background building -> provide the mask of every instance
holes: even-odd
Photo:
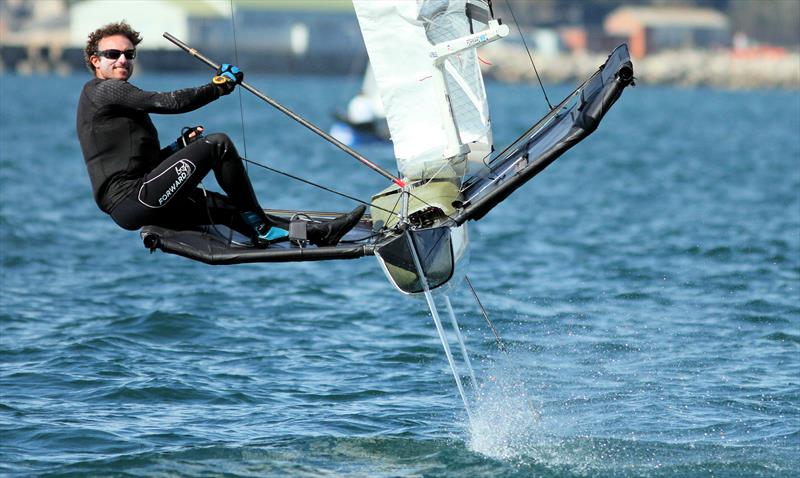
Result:
[[[123,20],[131,24],[143,37],[142,49],[175,49],[173,45],[161,36],[166,30],[188,42],[196,42],[207,30],[224,25],[230,29],[230,12],[227,2],[200,0],[187,1],[175,0],[150,0],[146,2],[139,0],[86,0],[74,4],[69,11],[69,35],[70,47],[83,48],[88,34],[102,25]]]
[[[140,71],[151,69],[166,70],[206,69],[204,65],[184,53],[161,36],[167,31],[210,57],[224,61],[236,61],[248,71],[325,73],[332,74],[353,72],[366,63],[366,53],[352,5],[350,0],[149,0],[0,0],[0,70],[11,69],[24,73],[66,72],[84,67],[83,49],[89,33],[103,24],[125,20],[141,33],[144,41],[139,48],[144,52],[136,61]]]
[[[680,7],[657,7],[622,7],[610,13],[606,18],[604,24],[605,33],[609,36],[619,38],[627,42],[632,56],[637,58],[667,50],[686,49],[712,49],[730,46],[731,36],[727,17],[718,11],[702,8]]]
[[[514,26],[508,38],[487,47],[482,54],[493,61],[494,66],[484,65],[487,74],[506,81],[534,81],[527,49],[531,51],[546,82],[566,82],[583,79],[592,72],[610,50],[621,43],[628,43],[637,66],[637,78],[643,83],[745,87],[771,86],[797,88],[800,83],[800,0],[507,0],[493,3],[495,16]],[[138,71],[202,71],[208,68],[161,37],[166,30],[217,61],[236,62],[249,73],[361,74],[366,63],[366,55],[351,0],[0,0],[0,70],[29,74],[67,73],[86,69],[82,51],[88,33],[104,23],[126,19],[143,34],[142,53],[137,60]]]

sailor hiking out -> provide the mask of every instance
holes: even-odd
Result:
[[[86,64],[94,76],[84,87],[80,96],[77,114],[77,132],[91,182],[95,200],[101,210],[110,215],[119,226],[129,230],[135,230],[147,225],[161,226],[175,230],[190,229],[209,224],[224,225],[251,238],[254,244],[265,247],[275,242],[289,240],[289,222],[284,218],[266,214],[259,204],[242,160],[230,138],[223,133],[205,134],[202,126],[184,128],[177,140],[166,147],[161,147],[156,129],[148,113],[175,114],[193,111],[231,92],[243,81],[244,74],[237,66],[222,64],[212,81],[205,85],[168,92],[146,92],[129,83],[141,36],[125,22],[105,25],[90,34],[85,49]],[[308,241],[317,246],[333,246],[360,220],[365,208],[360,206],[350,212],[326,222],[310,222],[306,227]],[[197,185],[212,170],[225,194],[206,192]]]

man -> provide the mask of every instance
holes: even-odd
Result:
[[[207,224],[222,224],[251,237],[255,244],[265,247],[274,242],[288,239],[288,221],[265,214],[259,204],[242,161],[230,139],[222,133],[203,136],[203,127],[185,128],[180,137],[171,145],[161,148],[156,130],[148,113],[174,114],[192,111],[232,92],[243,79],[243,74],[235,65],[222,65],[214,81],[202,86],[163,93],[144,91],[128,83],[133,71],[140,35],[124,21],[103,26],[89,35],[85,51],[86,65],[95,76],[84,87],[80,96],[77,115],[77,131],[97,204],[120,226],[131,231],[146,225],[156,225],[173,229],[185,229]],[[315,246],[335,245],[346,232],[357,224],[365,209],[360,206],[353,211],[328,222],[307,224],[307,237]],[[197,185],[212,170],[226,195],[206,192]]]

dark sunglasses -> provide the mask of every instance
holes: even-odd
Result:
[[[127,60],[133,60],[136,56],[136,49],[131,49],[123,51],[116,49],[106,49],[108,50],[98,51],[96,53],[98,56],[105,57],[112,60],[117,60],[123,53]]]

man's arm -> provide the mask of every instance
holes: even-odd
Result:
[[[152,92],[141,90],[128,82],[119,80],[106,80],[99,83],[96,92],[96,101],[101,104],[108,105],[117,105],[148,113],[175,114],[189,112],[201,107],[220,97],[220,88],[210,83],[199,87],[182,89],[169,92]]]

